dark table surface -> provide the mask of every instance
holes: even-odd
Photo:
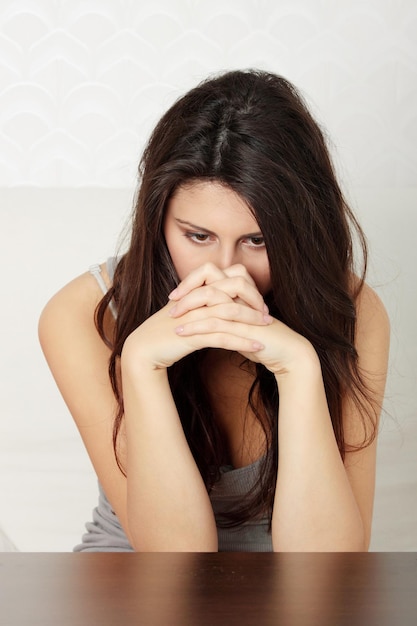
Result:
[[[234,553],[201,554],[192,553],[2,553],[0,557],[0,626],[24,626],[38,624],[44,626],[113,625],[222,626],[246,625],[321,626],[406,626],[417,625],[417,553],[295,554]]]

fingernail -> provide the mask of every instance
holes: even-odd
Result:
[[[265,323],[269,324],[272,323],[273,319],[273,317],[271,315],[267,314],[266,315],[265,314],[263,318],[265,322]]]
[[[175,299],[178,293],[177,289],[176,287],[173,291],[172,290],[168,296],[168,299],[173,300],[171,299]]]
[[[169,311],[169,315],[172,316],[174,316],[177,309],[177,307],[175,304]]]
[[[179,326],[175,328],[175,332],[178,334],[182,334],[184,330],[184,327],[183,326]]]
[[[267,314],[269,313],[269,309],[268,307],[264,302],[264,313]]]

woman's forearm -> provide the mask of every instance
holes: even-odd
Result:
[[[127,501],[129,534],[137,551],[217,551],[217,532],[212,508],[205,486],[187,443],[171,392],[166,370],[151,370],[132,368],[128,358],[122,365],[122,374],[127,444]]]
[[[279,421],[279,464],[272,522],[273,547],[275,551],[360,551],[366,549],[364,527],[335,439],[326,399],[319,361],[313,358],[291,372],[277,377],[280,396]]]

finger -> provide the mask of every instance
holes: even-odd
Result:
[[[233,299],[228,294],[221,290],[217,289],[211,285],[205,285],[195,289],[179,300],[175,304],[169,311],[170,317],[179,317],[190,311],[204,307],[210,307],[224,303],[233,303]]]
[[[215,281],[226,277],[225,273],[212,263],[207,263],[190,272],[190,274],[184,279],[178,285],[168,296],[170,300],[179,300],[191,291],[196,288],[206,284],[210,284]]]
[[[187,321],[178,325],[175,329],[175,334],[185,337],[196,335],[224,334],[247,339],[255,340],[253,336],[256,332],[256,326],[252,324],[222,319],[218,317],[206,317],[202,319]]]
[[[254,280],[247,270],[245,266],[241,264],[235,264],[224,270],[224,272],[228,277],[232,277],[241,276],[247,279],[248,282],[256,289],[256,284]],[[268,307],[264,302],[264,310],[267,315],[268,312]],[[244,302],[240,298],[236,298],[236,302]]]
[[[274,320],[271,316],[251,307],[233,300],[209,306],[202,307],[193,313],[181,322],[188,323],[199,319],[216,318],[223,320],[231,321],[260,326],[271,324]],[[182,300],[176,308],[183,304]],[[173,317],[181,317],[175,314]]]
[[[260,342],[254,339],[235,335],[227,333],[222,333],[204,333],[200,335],[194,335],[187,337],[184,336],[184,339],[192,349],[190,352],[204,348],[217,348],[248,354],[256,353],[264,349],[265,346]]]
[[[228,277],[213,282],[210,286],[225,292],[231,299],[236,299],[257,310],[267,313],[268,311],[262,296],[259,292],[255,285],[247,281],[246,277],[240,276]]]
[[[256,287],[255,282],[252,277],[249,273],[244,265],[240,264],[235,264],[224,270],[225,276],[232,277],[241,276],[247,279],[247,280],[252,286]]]

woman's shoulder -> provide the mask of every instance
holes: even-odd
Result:
[[[385,380],[388,362],[390,337],[390,323],[387,311],[381,299],[375,290],[366,283],[364,283],[356,299],[356,317],[357,319],[355,344],[358,352],[362,370],[366,372],[373,372],[375,376]]]
[[[377,293],[368,283],[364,282],[356,298],[356,308],[358,327],[366,328],[369,331],[371,326],[385,332],[389,332],[390,324],[388,314],[383,301]]]
[[[56,314],[67,316],[73,314],[89,314],[97,305],[103,296],[103,289],[95,276],[98,272],[107,290],[111,285],[105,262],[104,264],[92,266],[91,269],[73,279],[52,296],[45,306],[41,314],[41,323],[45,316],[51,317]]]
[[[91,271],[87,271],[72,280],[58,291],[46,304],[40,316],[38,328],[40,343],[48,362],[64,359],[66,354],[80,353],[88,350],[89,345],[102,348],[100,344],[104,345],[98,334],[95,324],[95,311],[103,295],[103,289]],[[101,275],[106,287],[110,287],[110,281],[105,264],[100,265]]]

